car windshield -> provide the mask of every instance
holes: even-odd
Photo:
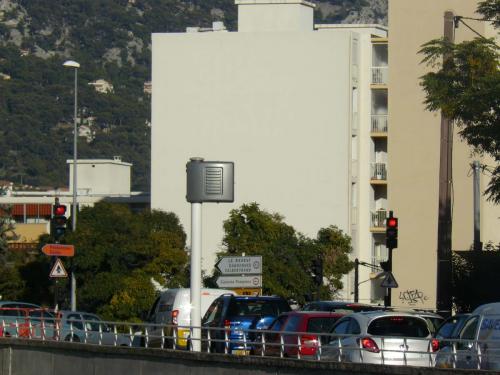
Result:
[[[375,319],[369,324],[367,332],[372,335],[377,336],[401,337],[422,338],[429,336],[429,330],[426,322],[422,319],[416,317],[400,316],[388,316]]]
[[[319,333],[323,333],[330,332],[334,324],[339,318],[340,317],[335,317],[331,316],[333,317],[319,317],[311,318],[308,320],[307,327],[307,332]]]
[[[455,327],[457,322],[456,320],[451,320],[446,322],[441,326],[436,334],[436,338],[451,338]]]
[[[430,324],[431,333],[435,333],[440,325],[443,323],[444,319],[439,317],[428,317],[424,316],[424,320],[425,318]]]
[[[284,300],[248,299],[233,299],[230,303],[228,311],[228,315],[233,316],[257,315],[264,316],[277,316],[284,312],[291,311],[288,305]]]
[[[101,330],[105,331],[105,324],[101,323],[100,319],[97,316],[84,314],[83,317],[87,331],[99,331],[101,325]]]

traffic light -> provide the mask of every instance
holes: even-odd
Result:
[[[312,270],[314,282],[316,285],[321,286],[323,283],[323,263],[322,259],[314,259],[312,265]]]
[[[65,234],[67,225],[67,219],[65,215],[66,213],[66,205],[60,205],[57,198],[53,208],[53,216],[51,222],[51,233],[55,240],[59,241],[61,237]]]
[[[390,249],[393,249],[398,247],[398,218],[392,217],[392,215],[390,215],[386,220],[386,247]]]

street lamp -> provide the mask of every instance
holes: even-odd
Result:
[[[77,77],[78,68],[80,68],[80,64],[78,62],[71,60],[63,62],[63,66],[69,68],[74,68],[74,126],[73,149],[73,188],[72,195],[73,193],[72,208],[72,227],[73,233],[76,229],[77,209],[77,135],[78,137],[77,128]],[[76,312],[76,279],[74,270],[72,268],[71,277],[71,310]]]

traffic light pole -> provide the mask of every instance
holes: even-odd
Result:
[[[354,283],[355,283],[354,296],[354,302],[357,303],[359,302],[359,265],[360,263],[358,258],[356,258],[354,262],[355,264]]]
[[[389,211],[389,215],[386,219],[386,247],[388,250],[388,256],[387,265],[385,271],[392,275],[392,257],[393,249],[398,247],[398,219],[393,216],[393,211]],[[384,306],[387,307],[391,306],[391,287],[386,287],[386,294],[384,300]]]
[[[386,288],[386,294],[384,300],[384,306],[387,307],[391,306],[391,298],[392,292],[391,294],[392,288]],[[387,270],[388,272],[392,272],[392,256],[393,248],[388,248],[388,253]]]

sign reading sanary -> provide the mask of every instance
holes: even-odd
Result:
[[[47,244],[42,247],[42,251],[45,255],[52,256],[65,256],[70,257],[74,256],[74,247],[73,245],[63,244]]]

